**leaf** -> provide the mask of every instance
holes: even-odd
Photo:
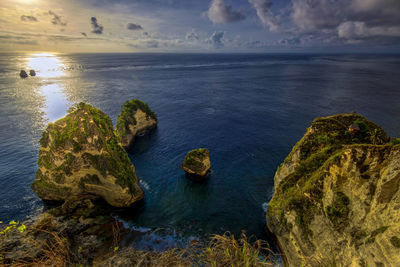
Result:
[[[120,246],[116,246],[115,248],[114,246],[114,252],[118,251],[119,247]]]
[[[26,230],[26,226],[23,224],[17,228],[20,233],[22,233]]]
[[[13,220],[9,222],[9,225],[16,225],[19,223]]]

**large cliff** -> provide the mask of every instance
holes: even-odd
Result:
[[[49,125],[44,132],[40,141],[41,147],[39,151],[38,164],[39,168],[31,188],[43,199],[48,200],[90,199],[103,198],[112,206],[121,207],[128,206],[144,197],[143,192],[138,183],[134,168],[127,154],[119,143],[114,131],[111,119],[103,112],[87,104],[80,103],[63,118]]]
[[[296,145],[276,172],[274,194],[267,211],[267,226],[276,236],[288,266],[400,266],[400,145],[389,144],[385,132],[378,126],[359,115],[351,114],[342,114],[333,116],[315,119],[304,136]],[[349,128],[350,125],[357,125],[359,130],[353,133]]]

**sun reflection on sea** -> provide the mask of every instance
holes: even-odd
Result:
[[[49,53],[38,53],[32,54],[26,58],[27,62],[27,69],[31,70],[35,70],[38,76],[45,78],[55,78],[65,76],[65,66],[61,60],[53,54]]]
[[[25,59],[26,61],[26,70],[34,70],[36,73],[36,77],[32,77],[26,80],[31,80],[31,82],[37,85],[38,90],[36,91],[41,98],[45,100],[40,106],[40,108],[46,115],[45,121],[53,122],[65,116],[67,110],[70,105],[65,92],[65,80],[63,79],[67,74],[65,65],[61,57],[59,57],[51,53],[38,53],[27,55]]]

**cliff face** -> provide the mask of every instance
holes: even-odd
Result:
[[[157,118],[154,112],[149,108],[147,104],[137,99],[126,101],[119,116],[118,117],[117,122],[116,131],[119,137],[119,140],[122,146],[127,149],[131,146],[133,141],[135,137],[146,133],[157,127]]]
[[[385,144],[388,137],[380,127],[359,115],[343,114],[314,120],[304,137],[299,141],[277,171],[275,177],[275,191],[267,212],[267,226],[276,235],[282,251],[285,255],[288,266],[327,266],[332,264],[346,266],[400,266],[400,145]],[[360,126],[360,131],[356,133],[348,132],[348,126],[355,122]]]
[[[40,141],[41,145],[39,152],[38,164],[39,168],[31,188],[43,199],[48,200],[91,199],[102,198],[113,206],[120,207],[129,206],[134,202],[143,198],[143,192],[138,184],[134,168],[125,151],[120,145],[114,131],[112,123],[109,117],[101,111],[87,104],[81,103],[71,110],[68,115],[54,123],[49,124],[47,128],[43,133]]]

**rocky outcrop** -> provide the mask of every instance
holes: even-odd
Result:
[[[196,177],[201,178],[206,176],[210,170],[210,153],[208,149],[202,148],[198,148],[200,149],[191,150],[191,151],[187,153],[181,166],[182,169],[188,174],[194,177]]]
[[[94,261],[99,260],[113,254],[123,237],[130,232],[128,229],[124,228],[123,224],[112,217],[108,215],[107,206],[87,200],[80,201],[78,200],[72,201],[66,201],[62,206],[50,210],[33,219],[26,221],[22,224],[15,222],[16,224],[25,227],[19,231],[16,227],[7,231],[6,235],[0,235],[0,266],[97,266]]]
[[[27,78],[28,76],[27,72],[25,70],[21,70],[19,75],[20,75],[21,78]]]
[[[119,116],[118,116],[116,129],[121,145],[126,149],[130,147],[132,143],[136,136],[142,135],[147,133],[157,127],[157,118],[155,114],[149,107],[147,104],[137,99],[133,99],[126,102],[125,103]]]
[[[32,188],[40,198],[47,200],[92,199],[102,198],[111,205],[117,207],[126,207],[143,198],[144,194],[138,183],[134,168],[125,150],[121,147],[115,134],[111,120],[105,113],[87,104],[80,103],[63,118],[54,123],[50,123],[43,133],[40,141],[41,147],[39,151],[38,164],[39,168],[33,183]]]
[[[400,145],[386,144],[387,136],[380,127],[359,115],[350,114],[339,115],[315,119],[303,138],[298,142],[275,174],[275,190],[267,212],[267,226],[276,236],[288,266],[400,266],[400,260],[400,218]],[[357,123],[361,129],[355,133],[349,132],[348,126]]]

